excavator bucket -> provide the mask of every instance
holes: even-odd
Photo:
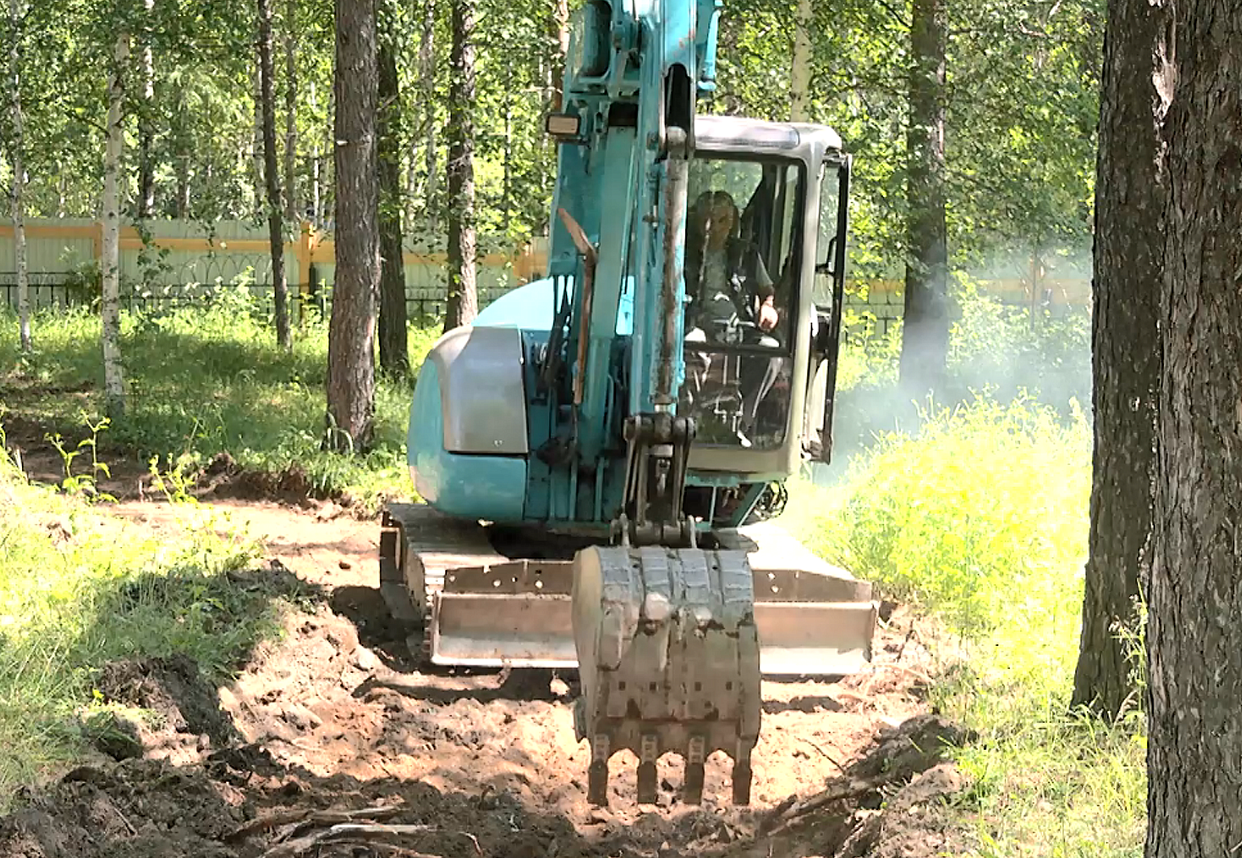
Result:
[[[555,668],[579,667],[575,639],[574,606],[575,560],[512,560],[495,552],[482,525],[444,517],[426,505],[392,504],[387,508],[381,542],[381,589],[393,615],[421,628],[421,637],[411,643],[431,664]],[[822,561],[775,524],[761,523],[719,535],[719,552],[742,557],[751,587],[753,623],[757,636],[760,674],[767,676],[843,676],[860,670],[869,660],[878,607],[872,599],[871,586]]]

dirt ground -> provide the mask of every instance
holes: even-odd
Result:
[[[662,760],[658,806],[635,805],[635,759],[623,754],[613,758],[609,808],[593,808],[584,800],[588,745],[575,741],[570,712],[577,677],[534,671],[414,671],[377,591],[379,527],[329,501],[291,505],[223,498],[212,505],[265,542],[264,569],[297,576],[324,594],[312,610],[289,613],[282,638],[263,645],[232,683],[211,689],[183,659],[109,664],[99,685],[109,699],[154,710],[162,716],[154,725],[127,725],[134,741],[119,743],[57,780],[30,788],[17,797],[15,814],[0,821],[0,855],[21,858],[108,856],[410,855],[563,858],[570,856],[658,856],[717,853],[730,856],[937,855],[949,843],[937,810],[939,796],[958,788],[957,774],[931,753],[893,766],[893,742],[936,745],[907,735],[930,724],[925,693],[931,661],[911,616],[899,608],[877,636],[874,662],[868,671],[837,682],[764,682],[763,728],[755,754],[752,806],[738,809],[730,804],[727,759],[710,759],[702,806],[679,804],[680,761]],[[112,508],[116,514],[156,530],[179,527],[176,508],[134,494]]]

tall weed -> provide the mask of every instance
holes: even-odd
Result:
[[[966,406],[922,409],[918,429],[881,433],[871,448],[856,456],[840,482],[829,489],[798,482],[782,522],[818,553],[877,585],[884,596],[914,603],[937,618],[953,639],[927,639],[945,661],[930,693],[935,707],[977,731],[980,739],[956,755],[971,785],[965,800],[955,803],[954,824],[975,843],[971,856],[1098,856],[1138,858],[1142,853],[1146,785],[1142,715],[1138,712],[1114,727],[1067,710],[1078,646],[1087,540],[1092,436],[1086,415],[1072,403],[1068,419],[1051,407],[1021,396],[1007,403],[980,396]]]

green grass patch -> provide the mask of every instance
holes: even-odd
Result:
[[[327,321],[310,321],[296,330],[292,351],[279,349],[272,327],[246,304],[223,304],[156,314],[122,314],[122,352],[128,392],[126,419],[108,428],[104,439],[145,459],[158,456],[163,464],[199,465],[226,451],[244,468],[276,473],[295,467],[305,473],[315,491],[327,494],[343,492],[372,507],[381,497],[407,496],[410,491],[404,448],[413,379],[397,380],[381,377],[377,382],[374,446],[364,455],[351,456],[321,449],[326,410]],[[47,427],[76,427],[85,419],[95,422],[103,410],[99,317],[81,310],[35,318],[35,354],[23,357],[18,350],[16,322],[0,316],[0,385],[9,410]],[[439,333],[433,329],[410,329],[410,357],[416,368]]]
[[[829,489],[798,482],[783,523],[823,557],[876,584],[884,595],[915,604],[937,616],[944,637],[932,644],[946,660],[931,694],[942,711],[978,732],[980,739],[957,756],[974,785],[953,811],[956,823],[975,843],[974,856],[1142,856],[1145,821],[1144,725],[1139,712],[1113,726],[1067,711],[1078,647],[1088,527],[1092,434],[1086,416],[1072,405],[1068,415],[1020,396],[1006,404],[982,396],[965,407],[924,411],[919,429],[879,434],[871,448],[855,457],[841,482]]]
[[[243,663],[257,642],[276,633],[283,606],[311,598],[312,593],[287,572],[252,571],[257,555],[253,541],[214,513],[192,504],[177,505],[189,517],[186,528],[158,535],[100,512],[81,497],[27,484],[10,460],[0,454],[0,748],[0,812],[15,788],[79,756],[89,730],[93,685],[100,669],[112,659],[186,655],[198,664],[206,681],[218,682]]]

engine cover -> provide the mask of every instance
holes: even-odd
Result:
[[[592,759],[589,770],[588,800],[595,805],[607,804],[608,762],[614,753],[628,748],[638,756],[638,802],[656,802],[656,761],[667,752],[678,754],[686,760],[683,800],[696,804],[701,801],[706,757],[721,750],[733,759],[733,801],[748,805],[751,779],[750,758],[759,734],[761,715],[759,648],[754,617],[753,580],[745,552],[692,549],[593,547],[579,551],[574,560],[573,625],[582,689],[574,716],[578,738],[590,740]]]

